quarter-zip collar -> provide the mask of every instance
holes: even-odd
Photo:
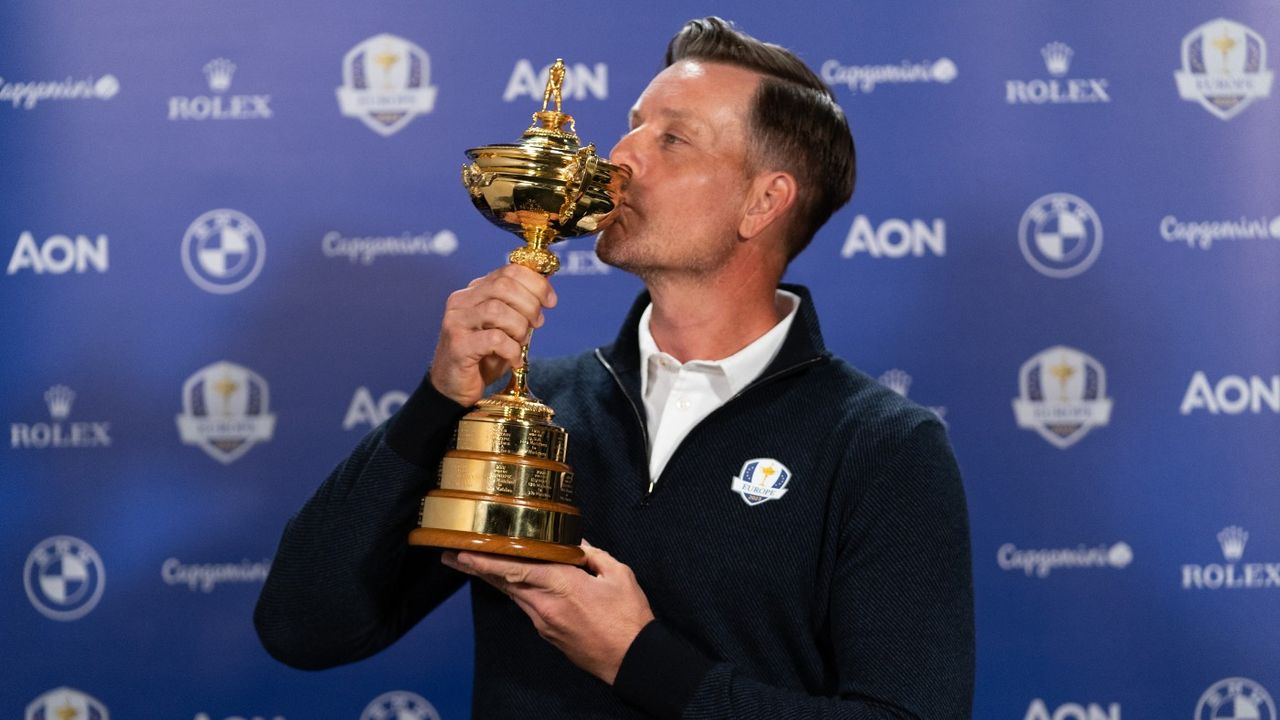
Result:
[[[748,389],[763,380],[767,380],[798,366],[825,359],[829,356],[822,338],[817,315],[809,291],[803,285],[781,284],[781,288],[800,296],[801,303],[791,327],[778,353],[757,379],[747,386]],[[613,344],[597,348],[596,355],[611,372],[635,407],[641,407],[640,355],[638,336],[638,326],[645,309],[652,301],[647,289],[639,295],[633,304]]]

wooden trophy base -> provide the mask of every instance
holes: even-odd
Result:
[[[410,532],[409,543],[415,545],[423,545],[494,554],[581,566],[585,564],[585,553],[578,547],[531,539],[514,538],[457,530],[419,527]]]

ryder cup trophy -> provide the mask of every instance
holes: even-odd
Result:
[[[423,497],[418,527],[410,532],[409,543],[492,553],[582,565],[580,514],[573,504],[574,475],[566,461],[567,431],[551,422],[554,412],[528,392],[527,364],[515,369],[505,390],[483,399],[460,421],[438,471],[438,487]],[[493,223],[520,236],[526,244],[510,253],[508,260],[549,276],[559,268],[559,259],[547,248],[552,242],[599,231],[615,211],[621,190],[631,173],[628,167],[614,165],[596,155],[593,143],[582,147],[574,130],[574,119],[560,110],[564,64],[559,58],[550,70],[541,111],[533,113],[533,122],[517,143],[489,145],[466,151],[471,162],[462,167],[462,180],[476,208]],[[527,363],[528,343],[522,347],[522,358]]]

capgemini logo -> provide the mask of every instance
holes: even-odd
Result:
[[[820,69],[820,74],[824,82],[833,86],[844,86],[854,93],[870,94],[878,85],[906,83],[937,83],[948,84],[958,77],[958,67],[954,61],[944,56],[934,60],[924,60],[917,62],[905,60],[897,64],[865,65],[843,65],[839,60],[831,59],[824,62]]]
[[[99,98],[104,100],[108,100],[115,96],[120,90],[120,83],[114,75],[108,74],[97,79],[94,85],[94,95]]]
[[[1134,556],[1132,548],[1126,543],[1120,542],[1112,546],[1107,555],[1107,559],[1110,566],[1118,569],[1122,569],[1128,566],[1133,560]]]
[[[997,551],[997,564],[1003,571],[1021,571],[1028,577],[1047,578],[1054,570],[1077,568],[1111,568],[1122,571],[1134,561],[1134,550],[1125,542],[1121,541],[1109,546],[1105,544],[1090,546],[1082,544],[1074,547],[1026,549],[1018,547],[1012,543],[1005,543]]]

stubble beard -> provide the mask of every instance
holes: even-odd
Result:
[[[635,227],[643,223],[632,217],[633,228],[621,228],[615,224],[602,231],[597,238],[595,251],[600,260],[606,264],[632,274],[649,283],[658,279],[675,275],[698,277],[710,274],[724,267],[731,256],[736,240],[726,237],[721,241],[702,248],[688,242],[682,247],[673,248],[667,243],[680,243],[684,240],[679,233],[667,228]]]

